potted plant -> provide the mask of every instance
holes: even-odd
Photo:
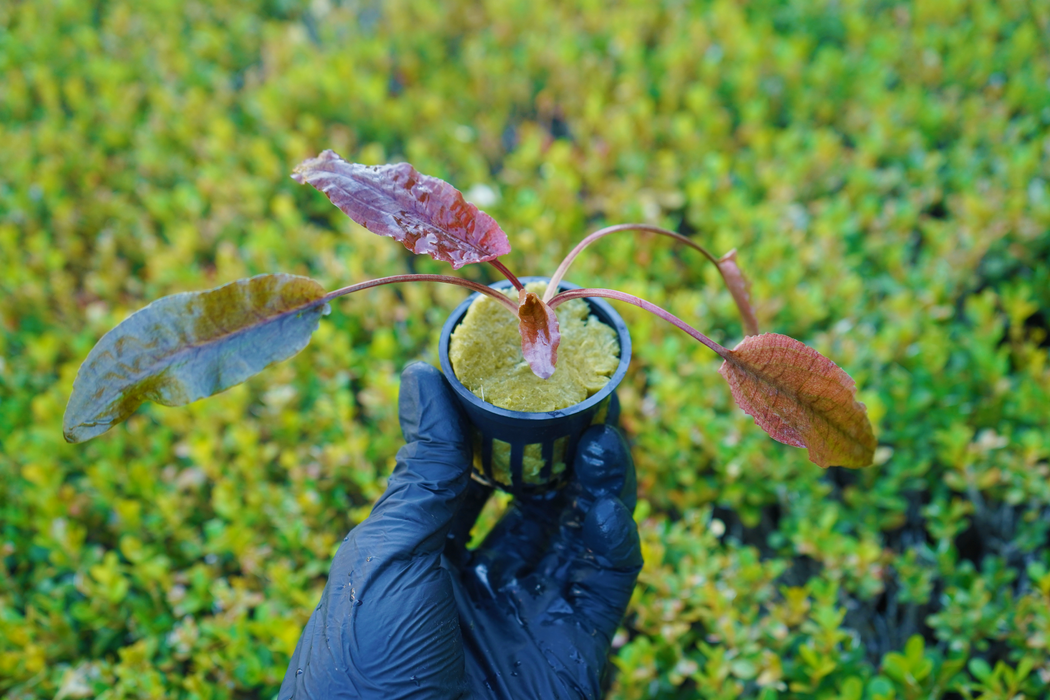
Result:
[[[458,267],[487,262],[500,271],[511,294],[455,276],[407,274],[364,281],[330,292],[310,278],[278,273],[238,280],[214,289],[162,297],[134,313],[101,338],[79,369],[64,417],[65,440],[75,443],[94,437],[127,418],[146,399],[168,406],[182,405],[224,390],[303,349],[333,299],[376,286],[405,282],[442,282],[472,289],[516,329],[522,358],[538,382],[549,382],[555,375],[563,342],[557,309],[580,299],[587,299],[588,311],[616,332],[617,357],[605,385],[573,404],[545,410],[504,409],[464,386],[450,358],[450,345],[474,298],[457,308],[443,329],[440,355],[443,368],[478,433],[476,465],[485,478],[508,490],[544,489],[559,484],[567,474],[554,466],[571,462],[572,442],[607,404],[630,359],[630,338],[622,321],[603,298],[636,305],[672,323],[722,357],[720,372],[728,382],[735,400],[774,440],[809,449],[809,459],[822,466],[864,467],[872,462],[876,442],[863,405],[855,400],[855,382],[833,362],[795,339],[774,333],[759,334],[746,282],[732,251],[718,259],[686,236],[653,226],[630,224],[609,227],[586,236],[565,258],[544,286],[528,287],[498,260],[511,249],[506,235],[492,218],[469,203],[451,184],[419,173],[408,163],[372,167],[348,163],[330,150],[297,166],[291,177],[316,188],[352,219],[373,233],[394,238],[412,251]],[[692,247],[717,266],[741,313],[746,337],[733,349],[725,348],[669,312],[643,299],[612,289],[582,289],[562,281],[570,264],[588,245],[601,237],[629,230],[654,232]],[[505,448],[510,460],[497,475],[491,464],[493,443]],[[520,463],[529,449],[540,454],[529,478]]]
[[[600,297],[574,301],[577,307],[559,326],[559,333],[569,336],[558,347],[572,351],[574,342],[585,349],[560,358],[560,365],[578,365],[542,380],[523,366],[519,340],[515,348],[513,328],[492,329],[493,322],[506,321],[501,307],[489,302],[489,318],[474,329],[467,315],[480,311],[490,298],[475,294],[456,307],[443,326],[438,351],[440,365],[472,426],[474,478],[513,493],[542,492],[559,486],[568,480],[577,440],[590,425],[615,421],[619,410],[613,392],[626,374],[631,359],[631,337],[621,316]],[[548,285],[548,278],[523,277],[520,281],[527,287]],[[566,397],[563,387],[549,386],[565,376],[572,385]],[[513,290],[513,284],[508,279],[490,286],[501,291]],[[486,392],[486,378],[501,373],[502,377]],[[574,382],[582,373],[590,376],[589,387]],[[574,284],[560,282],[560,289],[580,289]],[[502,362],[492,362],[493,353],[503,354]],[[528,390],[543,387],[529,396]]]

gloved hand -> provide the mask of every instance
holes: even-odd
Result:
[[[465,550],[468,534],[490,491],[470,478],[471,453],[460,409],[441,373],[420,362],[403,371],[400,394],[400,418],[405,440],[386,490],[367,519],[352,530],[336,554],[321,601],[303,631],[278,696],[279,700],[358,698],[597,698],[612,636],[625,613],[642,561],[637,529],[631,515],[636,501],[635,473],[627,447],[618,430],[605,426],[591,427],[578,445],[573,482],[560,492],[513,501],[504,517],[475,551]]]

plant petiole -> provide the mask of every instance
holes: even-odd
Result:
[[[434,282],[445,283],[468,288],[473,291],[485,294],[498,301],[516,317],[518,316],[517,305],[510,299],[501,293],[482,284],[461,278],[452,276],[428,274],[405,274],[379,278],[362,282],[335,290],[326,294],[319,302],[324,302],[359,291],[383,285],[404,282]]]
[[[591,243],[603,237],[617,232],[633,230],[654,233],[672,238],[700,252],[721,271],[718,260],[707,250],[687,237],[664,228],[646,224],[621,224],[604,228],[588,235],[567,254],[555,272],[543,297],[543,301],[549,303],[573,260]]]
[[[584,289],[566,290],[556,295],[548,304],[552,309],[564,302],[574,298],[595,297],[602,297],[625,302],[639,307],[654,314],[682,330],[712,350],[724,359],[728,359],[730,351],[691,326],[657,305],[635,296],[615,290],[603,289]]]
[[[497,259],[493,259],[488,262],[495,267],[511,282],[515,289],[519,291],[524,288],[523,284],[519,281],[517,277]]]

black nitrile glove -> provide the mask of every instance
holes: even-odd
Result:
[[[470,478],[470,452],[459,407],[442,374],[421,362],[404,370],[400,393],[400,418],[405,441],[387,489],[365,521],[352,530],[336,554],[321,601],[305,627],[277,699],[398,698],[597,698],[612,637],[625,612],[642,562],[637,528],[631,516],[636,500],[635,470],[624,440],[613,427],[593,426],[582,439],[577,450],[574,481],[560,492],[540,497],[515,499],[501,521],[474,552],[464,549],[467,536],[490,491]]]

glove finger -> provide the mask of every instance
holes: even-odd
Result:
[[[617,498],[608,497],[597,500],[573,535],[568,536],[564,526],[536,571],[502,590],[507,610],[507,626],[514,631],[523,619],[523,630],[543,655],[544,661],[566,685],[577,690],[581,697],[601,697],[601,672],[607,662],[613,636],[626,611],[641,564],[638,534],[630,512]]]
[[[493,490],[492,486],[487,486],[474,479],[470,479],[468,484],[459,509],[454,516],[446,539],[445,554],[451,564],[458,567],[466,563],[470,555],[466,548],[471,538],[471,532],[478,518]]]
[[[607,425],[593,427],[585,433],[576,456],[573,488],[576,496],[562,515],[559,531],[552,539],[548,551],[534,571],[537,581],[527,583],[526,588],[536,583],[549,590],[560,590],[562,599],[549,603],[571,614],[609,641],[621,621],[642,564],[639,536],[631,513],[637,500],[636,474],[627,444],[617,429]]]
[[[471,553],[468,571],[470,580],[490,597],[507,581],[515,578],[532,569],[547,549],[548,544],[557,527],[559,514],[565,501],[565,495],[560,492],[553,492],[542,496],[517,497],[510,504],[504,514],[478,547]]]
[[[581,545],[578,537],[583,516],[595,499],[607,495],[627,498],[632,509],[636,500],[636,481],[633,463],[625,441],[619,431],[608,424],[589,428],[580,439],[575,456],[573,482],[560,492],[552,492],[541,496],[519,497],[512,502],[507,512],[473,554],[470,561],[475,580],[492,595],[506,582],[530,574],[553,551],[564,551],[565,546],[552,544],[559,531],[577,534],[569,535],[578,549]]]
[[[629,510],[620,500],[605,497],[596,503],[587,514],[582,530],[584,549],[569,568],[569,578],[572,583],[569,602],[579,616],[610,641],[625,613],[643,563],[638,529]]]
[[[586,512],[595,500],[606,497],[619,498],[632,514],[637,503],[637,480],[633,461],[627,444],[621,432],[610,424],[591,426],[582,436],[574,460],[574,481],[572,487],[577,496],[577,508]]]
[[[367,549],[370,540],[381,546],[381,554],[387,558],[405,558],[442,552],[454,515],[458,509],[469,481],[471,451],[465,435],[461,411],[442,374],[430,365],[415,362],[403,371],[399,397],[399,416],[406,443],[398,453],[396,466],[389,480],[386,491],[377,502],[368,518],[353,531],[359,548]]]
[[[524,542],[535,543],[538,530],[529,524],[529,520],[539,516],[549,521],[561,505],[546,498],[532,498],[527,501],[519,500],[502,519],[500,523],[473,554],[475,558],[485,557],[490,561],[497,559],[525,563],[531,561],[521,546],[509,546],[512,541],[520,544]],[[462,505],[454,520],[448,536],[445,554],[454,565],[464,564],[469,558],[466,547],[470,540],[470,533],[493,488],[472,479]],[[605,423],[609,425],[615,425],[620,415],[620,404],[618,396],[615,392],[611,395]],[[534,564],[545,547],[536,548],[525,545],[527,549],[536,551],[536,555],[530,558]],[[500,549],[510,553],[511,557],[492,557]],[[634,475],[633,468],[630,472],[633,511]]]

